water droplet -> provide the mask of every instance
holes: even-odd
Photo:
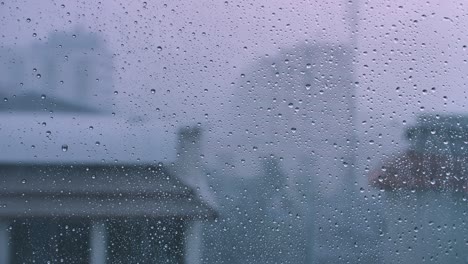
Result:
[[[42,94],[41,97],[42,100],[45,100],[46,99],[46,95],[44,94]]]
[[[68,151],[68,145],[64,144],[62,146],[62,151],[64,152]]]
[[[157,50],[160,51],[162,51],[162,47],[161,46],[157,46]]]
[[[42,77],[41,74],[37,74],[36,77],[36,78],[40,79]]]
[[[99,143],[101,142],[97,141],[96,140],[95,145],[99,146],[101,144]]]
[[[151,89],[150,92],[153,94],[155,94],[156,90],[155,89]]]
[[[26,182],[26,179],[22,179],[21,182],[22,184],[26,184],[27,180]]]
[[[32,19],[28,18],[25,20],[29,23],[32,21],[30,20]]]

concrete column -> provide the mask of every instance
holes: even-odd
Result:
[[[0,263],[4,263],[6,264],[10,263],[10,233],[8,229],[10,224],[6,221],[2,220],[0,222]]]
[[[92,225],[90,235],[90,246],[91,250],[90,255],[90,264],[105,264],[107,255],[107,235],[105,223],[100,221],[92,222]]]

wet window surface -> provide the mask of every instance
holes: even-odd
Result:
[[[213,264],[232,263],[468,263],[468,237],[467,214],[468,171],[467,50],[467,6],[464,2],[335,0],[331,1],[106,1],[96,2],[0,0],[0,260],[0,264],[41,263],[88,263],[92,264],[169,263]]]

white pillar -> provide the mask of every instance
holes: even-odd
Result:
[[[202,255],[202,223],[198,221],[190,222],[189,221],[187,229],[185,233],[185,250],[184,263],[189,264],[200,264]]]
[[[90,264],[105,264],[107,255],[107,234],[105,224],[106,223],[97,221],[92,223],[90,235],[90,246],[91,250],[90,255]]]
[[[7,221],[0,221],[0,263],[6,263],[4,264],[10,263],[10,258],[9,260],[10,254],[10,233],[8,229],[9,225]]]

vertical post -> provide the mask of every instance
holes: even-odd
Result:
[[[202,233],[202,226],[201,222],[194,221],[188,223],[185,235],[184,252],[185,250],[184,263],[187,264],[201,264],[202,237],[201,239]]]
[[[356,129],[357,129],[356,123],[357,117],[356,98],[355,100],[356,89],[354,81],[357,81],[357,73],[356,75],[357,68],[358,54],[357,50],[358,46],[358,41],[360,10],[360,0],[346,0],[347,7],[345,12],[347,13],[347,21],[349,28],[349,39],[351,58],[349,68],[353,73],[353,82],[350,86],[348,97],[348,102],[350,111],[351,125],[352,123],[350,143],[348,147],[350,148],[348,153],[347,162],[349,162],[348,169],[348,173],[345,174],[344,186],[348,191],[352,193],[356,191],[354,184],[357,180],[355,175],[358,161],[356,157],[358,136]]]
[[[7,221],[1,220],[0,223],[0,263],[6,263],[4,264],[10,263],[10,235],[8,229],[9,225]]]
[[[349,40],[353,49],[357,47],[358,37],[359,22],[360,0],[348,0],[344,2],[346,2],[347,6],[346,10],[347,14],[347,20],[349,28],[350,34],[350,38]]]
[[[90,236],[90,245],[91,249],[90,258],[90,264],[105,264],[107,255],[107,235],[105,223],[100,221],[97,221],[92,223],[91,231]]]

